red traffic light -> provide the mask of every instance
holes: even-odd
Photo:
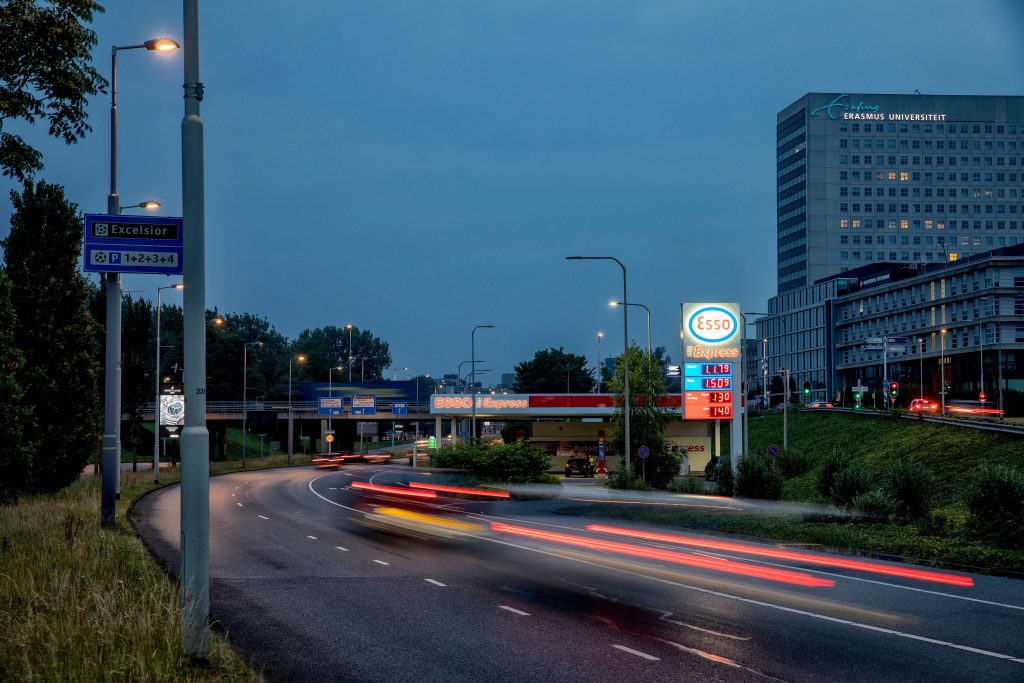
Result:
[[[979,401],[985,401],[986,399],[986,395],[984,392],[980,392],[978,396],[979,397]]]
[[[899,390],[899,382],[890,382],[889,387],[890,395],[893,397],[897,397]]]

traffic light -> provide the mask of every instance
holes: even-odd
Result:
[[[978,396],[978,400],[983,403],[986,399],[986,394],[983,392],[979,392]]]
[[[855,409],[860,409],[861,407],[862,395],[860,391],[855,391],[854,394],[855,405]]]
[[[894,381],[889,383],[889,394],[894,400],[898,396],[899,390],[899,383]]]
[[[809,381],[805,381],[803,385],[803,394],[806,399],[810,397],[811,391],[811,385]]]

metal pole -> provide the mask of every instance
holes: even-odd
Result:
[[[747,455],[749,451],[749,434],[748,419],[746,401],[746,392],[747,366],[745,357],[746,351],[746,346],[747,322],[744,314],[741,311],[741,317],[743,328],[741,336],[741,364],[740,381],[742,420],[743,433],[742,446],[742,454]]]
[[[205,278],[204,171],[204,134],[199,105],[203,95],[203,87],[199,80],[198,0],[183,0],[184,32],[184,117],[182,123],[182,190],[184,229],[184,328],[185,394],[188,405],[181,439],[182,457],[181,514],[181,565],[180,590],[182,610],[182,654],[189,659],[205,661],[209,658],[208,622],[209,604],[209,436],[206,421]]]
[[[788,452],[788,414],[789,392],[788,370],[785,368],[781,368],[782,372],[784,384],[784,423],[783,446],[783,452]]]
[[[643,306],[647,312],[647,337],[648,363],[650,364],[652,357],[651,332],[651,311],[647,306]]]
[[[115,520],[120,474],[120,444],[119,440],[121,369],[121,293],[119,275],[115,273],[106,273],[105,278],[106,283],[105,380],[104,428],[101,464],[102,476],[101,511],[101,523],[109,525]],[[109,215],[118,215],[120,211],[116,185],[117,129],[116,78],[116,46],[111,51],[111,103],[110,192],[108,196],[107,211]]]
[[[1001,355],[1002,351],[1001,330],[997,321],[996,326],[996,332],[999,344],[998,349],[998,396],[1000,415],[1000,421],[1005,418],[1003,402],[1003,390],[1002,367],[1002,362]]]
[[[293,427],[292,404],[292,366],[293,358],[289,357],[289,379],[288,402],[288,438],[287,461],[290,465],[293,452]]]
[[[603,332],[598,332],[597,337],[597,363],[596,368],[597,380],[595,393],[601,393],[602,374],[601,369],[601,340],[603,336]]]
[[[980,360],[980,378],[979,399],[983,408],[985,401],[980,398],[980,394],[985,394],[984,375],[984,350],[983,346],[984,342],[983,334],[984,332],[982,323],[979,320],[979,350]]]
[[[246,466],[247,436],[247,357],[248,343],[244,343],[243,348],[243,439],[242,462],[242,467],[244,470]]]
[[[920,394],[920,398],[923,399],[924,397],[923,384],[923,351],[924,337],[918,338],[919,356],[919,374]]]
[[[349,352],[348,365],[348,380],[351,384],[352,380],[352,364],[353,360],[352,347],[352,332],[353,326],[348,324],[349,337],[348,352]],[[362,375],[361,380],[362,382]]]
[[[153,480],[154,484],[159,484],[160,442],[160,365],[161,343],[160,328],[161,306],[161,290],[164,289],[158,286],[156,304],[157,308],[156,315],[156,351],[155,384],[154,423],[154,443],[153,464],[154,476]]]
[[[631,471],[631,458],[630,419],[631,409],[629,389],[629,350],[628,317],[627,273],[626,268],[618,259],[614,259],[621,267],[623,274],[623,296],[624,350],[624,443],[625,450],[624,457],[624,466],[627,471]]]
[[[479,325],[474,327],[471,333],[471,374],[472,372],[471,389],[472,416],[471,423],[471,441],[476,438],[476,404],[475,397],[476,391],[475,372],[476,368],[475,355],[475,333],[477,329],[486,328],[494,328],[494,325]]]
[[[332,372],[333,368],[329,368],[329,390],[328,397],[331,398],[333,397],[333,393]],[[331,414],[329,412],[328,421],[328,432],[333,431],[333,426]],[[328,443],[327,448],[328,455],[332,452],[333,443]]]
[[[890,403],[889,394],[887,372],[887,359],[888,337],[883,335],[883,380],[882,385],[883,391],[883,406],[888,408]]]
[[[945,330],[942,330],[940,334],[940,385],[941,407],[941,414],[945,416],[945,400],[946,390],[945,392],[944,348]]]

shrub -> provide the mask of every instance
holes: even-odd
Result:
[[[692,476],[685,475],[675,477],[669,484],[667,488],[670,492],[686,494],[704,494],[708,492],[701,480]]]
[[[734,494],[735,484],[731,466],[731,462],[730,457],[726,456],[720,458],[715,470],[715,481],[717,488],[718,495],[731,496]]]
[[[973,476],[967,488],[966,500],[970,514],[968,528],[982,538],[1007,548],[1024,548],[1024,474],[1019,469],[985,463]]]
[[[624,490],[648,490],[649,488],[646,484],[640,477],[634,475],[629,471],[624,468],[611,472],[608,478],[608,488]]]
[[[677,476],[680,469],[680,458],[678,454],[661,451],[660,452],[652,450],[649,457],[645,459],[633,458],[631,464],[635,476],[642,474],[647,483],[654,488],[665,489],[672,480]]]
[[[784,477],[789,478],[798,476],[805,473],[811,469],[812,461],[811,457],[803,451],[791,450],[781,453],[777,458],[777,462]]]
[[[477,444],[472,443],[454,442],[435,451],[430,458],[433,466],[442,468],[463,469],[470,471],[475,471],[485,465],[488,458],[484,448]]]
[[[503,482],[517,483],[539,481],[550,467],[550,459],[543,451],[525,441],[513,443],[489,447],[484,450],[489,456],[484,469],[473,473]]]
[[[848,458],[844,455],[840,455],[837,449],[833,448],[832,452],[824,458],[820,469],[818,473],[818,491],[821,496],[827,499],[831,499],[831,493],[835,483],[836,475],[848,465]]]
[[[895,458],[886,474],[885,487],[887,492],[896,504],[895,515],[905,519],[918,519],[926,515],[930,509],[934,485],[934,474],[924,466],[906,458]]]
[[[882,519],[888,519],[896,513],[896,502],[892,498],[884,489],[877,488],[858,495],[853,501],[853,508],[866,515]]]
[[[845,467],[837,471],[833,477],[833,482],[829,497],[835,505],[846,508],[851,508],[856,498],[867,491],[869,487],[868,479],[859,463],[847,462]]]
[[[739,461],[735,486],[736,495],[741,497],[774,500],[778,500],[781,496],[784,479],[778,464],[775,460],[765,455],[748,454]]]

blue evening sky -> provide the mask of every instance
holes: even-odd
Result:
[[[361,0],[201,2],[201,73],[205,87],[208,308],[264,315],[286,336],[327,324],[367,327],[390,343],[395,366],[438,375],[470,357],[470,329],[479,323],[498,326],[477,333],[477,354],[492,370],[488,382],[542,348],[563,346],[594,361],[597,330],[605,331],[604,356],[622,347],[622,316],[606,304],[621,295],[621,273],[613,263],[565,262],[569,254],[618,256],[629,268],[629,298],[653,309],[654,341],[677,359],[680,301],[739,301],[747,310],[761,310],[775,290],[774,128],[778,111],[808,91],[950,94],[1020,94],[1024,67],[1021,3],[988,1],[721,2],[574,0]],[[163,203],[160,214],[180,215],[181,54],[162,56],[139,50],[119,53],[120,193],[124,205],[153,197]],[[25,132],[45,153],[44,179],[63,184],[84,212],[104,212],[108,190],[109,98],[100,95],[89,108],[94,134],[71,148],[47,139],[42,125]],[[181,40],[181,2],[120,0],[97,19],[96,65],[109,77],[109,48],[163,35]],[[164,277],[128,275],[125,287],[151,298]],[[7,232],[9,178],[0,180],[0,237]],[[632,308],[630,335],[645,345],[645,313]]]

